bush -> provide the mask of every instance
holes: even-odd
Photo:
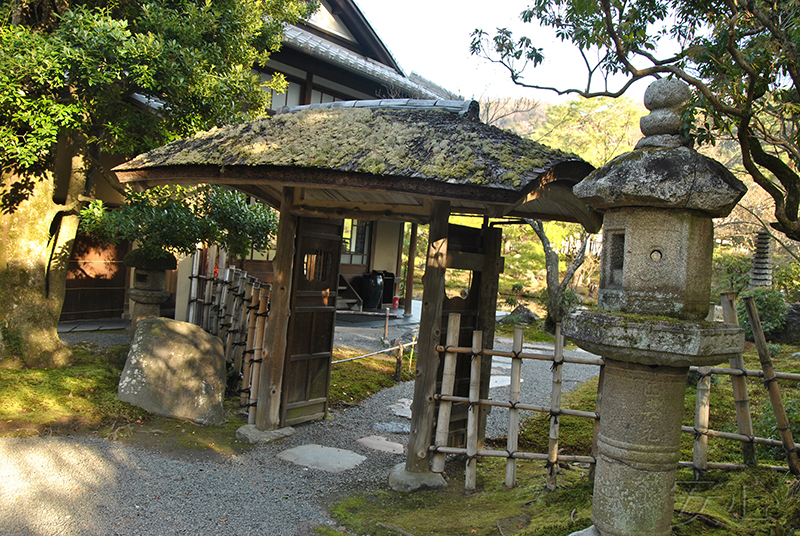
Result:
[[[787,302],[792,303],[796,303],[800,302],[800,262],[791,262],[778,266],[773,273],[774,285],[781,290],[784,294]]]
[[[752,263],[752,257],[750,254],[726,248],[715,248],[713,258],[712,295],[717,297],[721,292],[730,291],[740,292],[745,289],[749,282],[749,276]]]
[[[749,296],[753,297],[763,330],[766,336],[775,331],[782,329],[785,324],[785,319],[789,306],[784,300],[782,293],[776,289],[768,288],[758,289],[748,291],[740,295],[737,307],[740,326],[745,330],[745,334],[748,339],[752,339],[753,335],[743,298]]]

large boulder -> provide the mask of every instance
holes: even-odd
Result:
[[[226,384],[226,370],[223,345],[220,339],[207,333],[196,325],[164,318],[147,318],[138,323],[118,388],[119,399],[161,416],[191,420],[201,424],[216,425],[224,422],[223,402]]]

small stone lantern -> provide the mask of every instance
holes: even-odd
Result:
[[[167,257],[151,258],[144,255],[141,249],[134,249],[124,257],[123,262],[126,266],[134,268],[133,281],[132,287],[129,292],[129,297],[133,303],[131,311],[131,337],[135,334],[136,326],[139,320],[146,318],[159,317],[161,304],[167,301],[171,294],[165,290],[166,276],[166,270],[174,270],[177,266],[177,261],[171,254]]]
[[[738,326],[703,321],[709,312],[713,240],[713,218],[727,216],[747,190],[723,165],[692,150],[679,132],[682,110],[691,97],[688,86],[680,80],[661,79],[647,87],[644,105],[652,112],[640,121],[643,137],[634,151],[621,156],[597,170],[574,188],[574,193],[594,209],[605,212],[598,312],[578,311],[565,318],[563,333],[580,347],[604,357],[606,362],[592,512],[593,527],[574,534],[612,536],[669,536],[671,523],[688,366],[715,365],[743,352],[744,334]]]

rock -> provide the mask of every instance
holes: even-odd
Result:
[[[767,338],[770,342],[782,344],[791,344],[800,342],[800,303],[796,304],[790,304],[790,307],[786,314],[785,324],[782,329],[773,331],[768,334]]]
[[[223,345],[220,339],[209,334],[196,325],[164,318],[147,318],[138,323],[118,388],[118,396],[120,400],[133,404],[157,415],[190,420],[205,425],[218,425],[224,422],[223,402],[226,385],[226,371]]]
[[[800,352],[795,352],[789,357],[792,359],[800,359]]]
[[[678,79],[672,78],[662,78],[653,82],[646,88],[644,96],[644,104],[647,109],[653,111],[659,109],[680,107],[688,103],[691,98],[691,92],[688,85],[684,82]]]
[[[405,461],[393,467],[389,476],[389,485],[393,490],[401,492],[409,493],[428,490],[435,490],[444,488],[447,484],[443,476],[439,473],[414,473],[406,471],[405,466]]]
[[[539,317],[529,309],[522,305],[518,305],[513,311],[498,321],[498,323],[505,324],[511,323],[516,324],[516,323],[525,324],[532,324],[538,321]]]
[[[295,430],[290,427],[286,427],[274,430],[260,430],[254,425],[244,425],[237,429],[235,436],[238,441],[254,444],[268,444],[290,436],[294,434]]]

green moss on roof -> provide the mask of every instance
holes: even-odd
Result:
[[[177,141],[135,158],[118,169],[144,169],[152,167],[189,165],[250,166],[266,165],[311,167],[373,174],[424,178],[459,183],[466,183],[518,189],[553,165],[567,160],[579,160],[576,156],[561,152],[497,128],[466,120],[448,112],[386,109],[311,109],[203,132],[192,138]]]

